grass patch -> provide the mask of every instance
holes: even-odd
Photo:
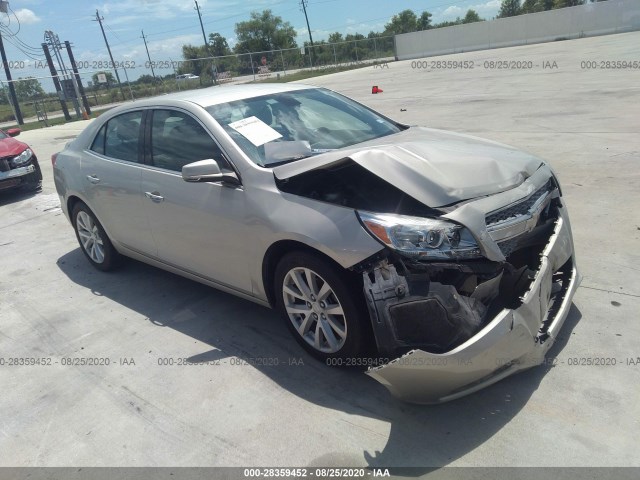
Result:
[[[283,83],[302,80],[341,72],[364,68],[373,66],[373,63],[362,63],[352,65],[332,67],[322,67],[311,70],[304,70],[290,74],[280,74],[280,78],[277,78],[277,74],[273,73],[271,77],[263,80],[256,80],[250,83]]]
[[[5,127],[2,129],[5,131],[12,128],[19,128],[22,132],[27,131],[34,130],[42,128],[46,128],[45,122],[35,121],[37,122],[32,122],[21,125],[16,124],[11,126]],[[83,119],[76,119],[74,114],[72,120],[68,121],[63,117],[56,118],[47,120],[48,126],[60,125],[68,123],[72,123]],[[98,116],[92,114],[89,118],[95,118]]]

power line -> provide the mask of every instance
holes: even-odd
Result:
[[[30,53],[25,51],[18,45],[12,41],[10,37],[5,39],[6,41],[18,49],[19,51],[32,60],[37,61],[41,61],[44,57],[41,55],[36,57],[35,54]]]
[[[117,41],[116,43],[122,43],[122,40],[117,33],[110,25],[105,22],[104,24],[115,37],[116,37]]]
[[[244,16],[254,11],[255,9],[247,10],[240,13],[231,15],[224,17],[219,18],[209,21],[204,21],[203,24],[208,26],[209,25],[233,18]],[[186,26],[158,32],[146,33],[147,38],[154,36],[161,35],[168,33],[172,33],[177,31],[188,30],[193,27]],[[281,4],[288,3],[287,1],[279,1],[281,2],[276,2],[270,5],[270,7],[276,6]],[[297,7],[285,10],[284,12],[288,12],[297,9]]]

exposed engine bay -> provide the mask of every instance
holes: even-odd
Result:
[[[444,212],[427,207],[388,182],[348,158],[324,168],[307,172],[285,180],[277,181],[278,188],[285,192],[333,204],[356,209],[374,211],[382,213],[398,213],[417,216],[430,216],[439,215]]]

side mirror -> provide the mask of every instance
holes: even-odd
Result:
[[[5,132],[11,137],[14,137],[20,135],[21,131],[21,129],[17,128],[11,128],[13,129],[9,129]]]
[[[212,159],[208,159],[184,165],[182,168],[182,179],[188,182],[217,182],[221,181],[231,186],[236,186],[240,185],[240,181],[234,172],[222,172],[217,162]]]

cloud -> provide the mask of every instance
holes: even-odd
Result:
[[[383,32],[385,23],[377,23],[373,24],[365,23],[360,23],[358,24],[354,24],[349,26],[345,29],[347,33],[358,33],[362,34],[366,36],[370,31]]]
[[[444,20],[453,20],[458,17],[463,17],[469,9],[475,10],[479,14],[481,18],[490,19],[496,15],[499,9],[501,4],[500,0],[490,0],[484,3],[464,6],[462,7],[456,5],[450,6],[441,12],[434,14],[434,23]]]
[[[32,10],[26,8],[22,8],[15,11],[15,14],[21,24],[32,24],[42,21]]]
[[[448,18],[460,16],[465,10],[457,6],[450,6],[442,12],[442,16],[445,17],[450,17]]]
[[[189,44],[198,46],[202,44],[202,37],[198,34],[188,34],[186,35],[181,35],[161,40],[153,40],[148,42],[149,51],[152,56],[159,56],[163,59],[167,59],[169,57],[175,57],[182,58],[182,46]]]
[[[96,7],[101,14],[108,15],[114,19],[121,15],[127,18],[128,22],[132,16],[143,18],[157,20],[165,20],[187,15],[196,15],[194,1],[190,0],[130,0],[128,1],[108,1]],[[246,7],[246,2],[239,0],[229,0],[223,1],[199,0],[198,3],[204,20],[227,15],[231,12],[236,12],[242,7]],[[259,10],[262,6],[267,7],[271,4],[271,0],[254,0],[251,4],[254,10]]]

